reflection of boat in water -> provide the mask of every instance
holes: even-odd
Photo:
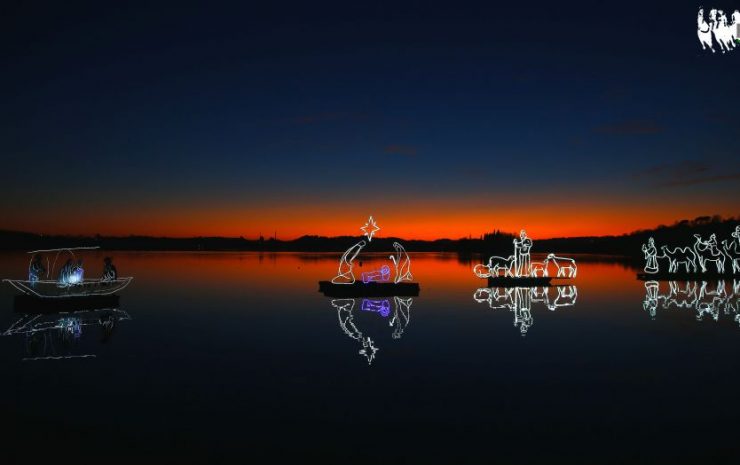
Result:
[[[740,280],[733,280],[731,286],[723,280],[713,281],[668,281],[668,293],[661,293],[661,284],[656,280],[645,282],[646,295],[643,304],[643,309],[650,315],[651,319],[655,319],[658,309],[675,309],[693,311],[697,321],[702,321],[706,317],[718,322],[722,315],[730,317],[740,324]]]
[[[118,308],[101,308],[101,309],[67,312],[45,313],[25,313],[5,331],[0,334],[4,336],[25,336],[25,355],[23,360],[50,360],[76,358],[89,358],[97,356],[86,351],[82,340],[84,334],[89,334],[92,327],[99,327],[100,342],[105,343],[109,341],[118,322],[131,319],[128,313]]]
[[[105,268],[100,279],[85,279],[82,264],[82,260],[78,260],[73,252],[83,250],[95,250],[99,247],[79,247],[75,248],[65,248],[40,250],[29,252],[31,256],[28,279],[3,279],[23,294],[43,299],[65,299],[95,296],[108,296],[120,291],[129,285],[133,278],[129,277],[119,278],[110,258],[106,257],[105,262]],[[60,258],[60,254],[67,256],[67,262],[60,268],[58,279],[51,279],[55,272],[56,265]],[[47,254],[54,254],[53,262]],[[46,255],[45,263],[41,255]],[[45,275],[45,279],[41,278]]]
[[[358,327],[354,319],[354,311],[357,301],[361,300],[360,306],[361,311],[378,313],[380,317],[388,319],[388,326],[393,328],[392,339],[400,339],[410,320],[410,309],[414,299],[395,296],[391,299],[356,299],[352,298],[342,299],[332,299],[331,305],[336,308],[340,327],[349,337],[359,342],[362,346],[358,353],[366,358],[369,365],[373,361],[378,350],[372,338],[363,333]],[[391,316],[391,300],[393,310]]]
[[[563,307],[575,306],[578,295],[576,285],[551,287],[547,286],[531,287],[501,287],[479,288],[474,292],[473,299],[479,303],[487,302],[490,309],[508,309],[514,313],[514,326],[519,328],[521,335],[525,336],[529,329],[533,325],[532,306],[536,303],[544,304],[551,312]],[[551,296],[550,292],[554,289],[556,295]]]

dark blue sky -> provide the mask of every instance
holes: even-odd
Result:
[[[321,222],[360,224],[368,212],[416,225],[408,234],[420,236],[434,214],[464,224],[463,211],[471,218],[460,233],[531,223],[543,233],[558,216],[575,225],[563,233],[602,233],[605,217],[614,216],[613,231],[702,214],[739,214],[740,49],[724,55],[702,52],[696,36],[697,3],[670,2],[666,4],[569,2],[510,4],[444,2],[378,3],[364,6],[310,2],[265,6],[266,2],[188,6],[128,2],[76,4],[25,2],[2,7],[0,144],[3,202],[0,228],[51,232],[184,234],[193,232],[253,235],[278,228],[290,234],[338,232]],[[732,12],[739,4],[706,5]]]

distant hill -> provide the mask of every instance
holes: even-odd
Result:
[[[303,236],[294,240],[256,239],[216,237],[169,238],[165,237],[131,236],[114,237],[100,236],[87,237],[81,236],[41,235],[32,233],[0,230],[0,250],[32,250],[46,248],[85,246],[98,246],[107,250],[196,251],[255,251],[338,252],[343,251],[360,239],[356,236],[325,237],[321,236]],[[620,256],[636,261],[642,259],[641,245],[650,237],[654,237],[658,245],[681,246],[693,244],[693,234],[701,234],[704,238],[715,232],[719,241],[729,238],[736,225],[740,225],[740,218],[726,218],[705,216],[689,220],[682,220],[668,226],[662,225],[650,230],[641,230],[619,236],[575,237],[544,239],[535,238],[533,252],[586,253]],[[406,240],[395,238],[374,238],[372,244],[374,250],[383,251],[392,250],[393,241],[401,241],[408,251],[425,252],[456,252],[462,257],[471,257],[475,255],[508,255],[512,253],[512,244],[515,234],[495,231],[483,235],[478,238],[440,239],[432,241]]]

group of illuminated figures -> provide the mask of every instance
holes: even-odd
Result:
[[[577,266],[575,260],[571,258],[557,256],[551,253],[541,262],[535,262],[531,260],[531,250],[534,242],[527,235],[525,230],[521,230],[519,238],[513,239],[514,249],[514,254],[507,257],[491,256],[486,264],[478,264],[473,269],[474,274],[480,278],[497,277],[525,278],[532,277],[548,277],[550,264],[555,265],[557,277],[566,278],[575,278],[577,274]]]
[[[62,287],[69,286],[82,283],[84,279],[83,259],[79,259],[75,260],[70,257],[60,269],[57,278],[57,284]],[[29,282],[31,286],[42,279],[44,274],[48,273],[41,256],[38,254],[34,254],[31,259],[28,272]],[[104,264],[103,274],[100,280],[102,282],[116,281],[118,275],[117,270],[110,257],[105,257]]]
[[[740,226],[736,226],[730,240],[721,240],[722,247],[720,248],[715,234],[711,234],[710,238],[704,241],[700,234],[694,234],[695,242],[691,247],[677,247],[672,249],[664,245],[660,247],[662,254],[658,256],[658,250],[652,237],[648,240],[647,244],[643,244],[642,248],[646,261],[644,272],[651,274],[656,274],[660,272],[659,258],[664,258],[668,260],[668,273],[677,273],[681,267],[688,273],[715,271],[721,275],[730,269],[726,262],[730,262],[732,273],[740,273]]]

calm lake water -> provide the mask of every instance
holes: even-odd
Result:
[[[740,327],[735,319],[740,287],[731,281],[688,287],[683,282],[654,289],[635,279],[635,270],[620,264],[581,259],[574,287],[526,290],[477,290],[487,284],[471,275],[472,264],[444,254],[412,254],[414,277],[421,285],[421,295],[412,299],[333,300],[317,293],[317,281],[336,274],[337,254],[165,253],[113,253],[120,275],[136,278],[121,294],[119,310],[77,315],[85,325],[28,336],[21,331],[0,337],[0,410],[2,463],[293,463],[721,463],[736,463],[740,456]],[[10,329],[23,315],[14,311],[14,290],[4,283],[0,292],[0,330]],[[23,278],[27,265],[27,254],[0,254],[0,276]],[[101,272],[103,253],[86,254],[87,278]],[[386,256],[366,258],[360,271],[375,269]],[[52,325],[70,315],[54,315]]]

